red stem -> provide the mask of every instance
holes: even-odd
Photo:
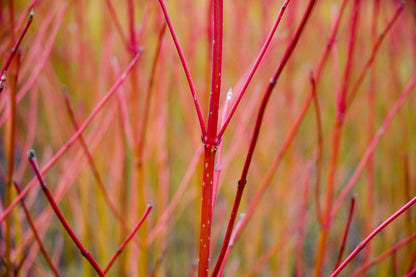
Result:
[[[104,270],[104,274],[107,273],[111,266],[119,255],[120,255],[122,251],[127,244],[133,237],[144,221],[147,217],[149,213],[152,208],[152,202],[149,202],[143,216],[142,217],[136,226],[119,248],[113,256],[110,261],[107,265]]]
[[[361,250],[365,248],[372,238],[373,238],[379,233],[388,225],[399,216],[404,212],[409,209],[412,205],[416,203],[416,197],[415,197],[410,201],[408,202],[404,205],[397,211],[391,216],[381,224],[362,241],[345,260],[331,275],[331,277],[334,277],[338,275],[345,267]]]
[[[303,31],[316,0],[310,0],[307,8],[300,24],[284,55],[280,64],[272,79],[270,81],[267,87],[262,100],[258,113],[250,145],[240,179],[238,182],[238,186],[232,210],[222,248],[213,272],[212,276],[216,276],[221,266],[230,239],[237,214],[239,206],[246,182],[247,175],[251,162],[254,150],[255,149],[261,126],[265,110],[269,99],[279,77],[288,60],[296,46],[300,36]]]
[[[190,88],[194,103],[197,113],[201,129],[202,135],[204,137],[206,136],[207,132],[206,130],[204,121],[200,107],[197,97],[195,87],[191,77],[189,69],[185,59],[177,37],[172,25],[170,18],[163,0],[159,0],[161,7],[165,17],[166,22],[170,31],[172,37],[180,59]]]
[[[6,72],[12,60],[15,55],[20,44],[27,31],[33,20],[33,10],[32,10],[29,15],[26,23],[21,33],[11,51],[0,74],[0,94],[3,90],[6,79]]]
[[[127,39],[124,33],[119,20],[116,14],[115,9],[110,0],[105,0],[105,2],[108,8],[112,19],[119,34],[121,39],[125,45],[128,45]]]
[[[105,276],[103,272],[92,256],[84,247],[70,227],[59,208],[55,201],[44,180],[38,166],[36,159],[34,150],[29,150],[28,155],[29,161],[32,166],[39,181],[42,189],[44,192],[47,198],[55,213],[61,222],[63,226],[80,251],[82,255],[86,258],[95,270],[100,276]]]
[[[350,227],[354,211],[355,203],[355,197],[353,196],[351,200],[351,203],[348,218],[344,233],[344,234],[341,246],[338,257],[335,267],[335,269],[338,267],[341,261],[343,253],[345,249],[346,242]]]

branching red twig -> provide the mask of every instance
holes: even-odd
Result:
[[[44,192],[47,198],[55,213],[61,222],[63,226],[80,251],[82,255],[86,258],[95,270],[100,276],[105,276],[103,272],[91,254],[85,248],[79,240],[67,222],[64,216],[57,205],[42,176],[37,163],[35,154],[34,150],[29,150],[28,155],[29,161],[33,168],[40,184],[42,189]]]
[[[149,202],[146,209],[144,214],[136,226],[119,248],[113,256],[110,261],[105,268],[103,272],[105,273],[103,274],[107,273],[111,266],[119,255],[120,255],[122,251],[127,244],[132,238],[147,217],[149,213],[152,208],[152,202]]]
[[[263,99],[260,105],[252,137],[246,159],[241,175],[240,179],[238,182],[238,186],[232,210],[223,244],[212,275],[216,276],[221,266],[230,239],[237,214],[243,192],[247,181],[246,180],[253,154],[261,128],[263,116],[269,99],[278,79],[295,48],[313,8],[316,0],[311,0],[308,5],[301,22],[282,59],[282,60],[274,75],[270,81],[263,96]]]

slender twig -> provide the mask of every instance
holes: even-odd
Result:
[[[245,216],[245,214],[244,213],[240,214],[240,215],[236,225],[235,230],[232,235],[230,239],[230,241],[227,247],[227,250],[224,257],[224,261],[226,261],[227,261],[230,250],[233,246],[236,238],[236,235],[241,226],[243,220]],[[221,267],[218,273],[218,276],[222,276],[223,270],[224,272],[225,263],[226,262],[224,262]]]
[[[95,270],[100,276],[104,276],[103,272],[93,257],[84,247],[75,234],[72,230],[59,208],[54,199],[45,182],[43,178],[36,160],[36,158],[34,150],[29,150],[28,155],[29,161],[33,168],[43,191],[54,211],[57,216],[61,222],[66,231],[74,242],[80,251],[82,255],[86,258]]]
[[[307,169],[306,177],[304,187],[303,197],[303,201],[301,204],[299,220],[298,237],[296,245],[296,276],[303,276],[302,271],[302,251],[305,234],[305,225],[306,221],[307,207],[309,195],[309,186],[311,178],[312,172],[312,165],[309,165]]]
[[[262,123],[263,116],[265,112],[268,101],[279,77],[283,70],[287,62],[294,50],[307,22],[315,3],[315,0],[310,0],[301,22],[282,59],[282,60],[273,77],[270,81],[267,87],[262,100],[258,113],[252,137],[246,159],[241,175],[240,179],[238,182],[238,186],[232,210],[223,244],[213,272],[213,276],[216,276],[221,265],[230,239],[238,210],[246,182],[248,172],[251,162],[253,154],[257,141]]]
[[[21,33],[11,51],[4,65],[0,74],[0,94],[3,90],[6,79],[6,72],[12,60],[15,55],[20,44],[27,31],[33,20],[33,10],[32,10],[29,15],[26,23]]]
[[[352,252],[344,261],[339,267],[338,266],[331,275],[331,277],[333,277],[337,276],[354,257],[363,249],[364,249],[369,242],[388,225],[398,217],[404,212],[408,210],[412,205],[416,203],[416,197],[413,198],[413,199],[408,202],[404,205],[391,216],[381,224],[362,241]]]
[[[117,90],[121,85],[124,81],[127,75],[140,58],[142,52],[139,52],[135,57],[130,63],[127,68],[123,73],[117,80],[108,92],[96,106],[78,130],[60,149],[49,161],[40,172],[44,175],[56,162],[72,145],[79,137],[95,117],[104,105]],[[0,219],[0,224],[7,217],[12,210],[29,191],[36,183],[36,178],[33,178],[21,193],[14,200],[5,210],[3,214],[1,214]]]
[[[103,274],[107,273],[111,266],[119,255],[120,255],[122,251],[127,244],[132,238],[140,227],[144,221],[147,217],[149,213],[152,208],[152,202],[149,202],[147,206],[144,214],[136,226],[126,239],[121,245],[113,256],[110,261],[105,268],[103,272],[105,273]]]
[[[177,37],[175,32],[171,21],[165,4],[163,0],[159,0],[160,5],[162,9],[164,16],[172,37],[180,59],[190,88],[194,103],[198,117],[201,129],[202,135],[204,138],[207,133],[204,121],[198,100],[195,87],[191,77],[189,69],[185,59]]]
[[[363,273],[368,269],[373,266],[377,264],[382,260],[388,257],[393,253],[397,251],[402,247],[408,245],[412,240],[416,239],[416,233],[412,235],[403,240],[392,247],[391,248],[372,260],[372,261],[363,265],[358,269],[354,272],[352,273],[350,277],[362,276]]]
[[[337,261],[334,268],[336,269],[339,265],[341,261],[343,253],[344,253],[346,242],[350,227],[354,211],[355,203],[355,199],[354,195],[351,199],[351,203],[347,221],[347,224],[346,224],[342,242],[337,260]]]
[[[31,216],[23,198],[22,197],[21,204],[23,209],[26,217],[34,236],[45,259],[52,271],[55,276],[59,276],[58,270],[57,270],[50,257],[38,233],[34,224]],[[14,182],[14,185],[18,194],[20,194],[21,190],[20,187],[17,182]]]

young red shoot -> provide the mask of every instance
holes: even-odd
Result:
[[[107,265],[104,270],[104,274],[106,274],[116,259],[121,253],[124,248],[127,244],[133,237],[149,214],[152,208],[152,202],[149,202],[144,213],[144,214],[136,226],[119,248],[113,256],[110,261]]]
[[[196,110],[201,128],[202,136],[205,137],[207,133],[203,117],[197,97],[195,87],[187,64],[182,50],[179,44],[179,42],[175,32],[171,21],[165,4],[163,0],[159,0],[160,5],[162,9],[167,24],[169,29],[176,48],[186,76],[191,92]]]
[[[338,267],[341,261],[343,253],[345,249],[346,242],[350,227],[354,211],[355,203],[355,196],[353,196],[351,200],[351,203],[349,212],[347,222],[345,229],[344,234],[339,253],[335,267],[335,269]]]
[[[54,199],[45,182],[43,178],[36,160],[36,158],[34,150],[29,150],[28,155],[29,161],[37,177],[43,191],[58,218],[69,235],[80,251],[82,255],[86,258],[91,265],[100,276],[105,276],[103,272],[91,254],[85,248],[72,230],[59,208]]]
[[[79,137],[87,127],[92,121],[105,104],[123,83],[127,75],[132,69],[141,56],[142,52],[141,50],[133,59],[130,63],[125,71],[121,75],[108,92],[101,100],[93,110],[84,122],[71,138],[60,149],[49,161],[41,171],[41,174],[45,174],[56,162],[72,145]],[[21,200],[29,191],[36,184],[36,180],[34,177],[29,183],[23,190],[14,200],[4,211],[0,218],[0,224],[9,215],[12,210]]]
[[[6,72],[12,60],[15,55],[20,44],[27,31],[33,20],[34,15],[33,10],[32,10],[29,15],[26,23],[20,35],[14,45],[4,65],[0,74],[0,95],[2,91],[3,91],[6,79]]]

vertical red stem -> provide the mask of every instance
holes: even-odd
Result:
[[[214,31],[212,45],[212,74],[209,111],[206,136],[202,138],[205,144],[204,159],[203,181],[202,185],[201,214],[200,234],[199,257],[198,276],[208,276],[210,256],[211,222],[212,224],[212,201],[214,176],[215,162],[215,157],[218,143],[217,132],[218,123],[219,105],[221,86],[222,52],[223,26],[223,0],[213,0],[213,15]]]

